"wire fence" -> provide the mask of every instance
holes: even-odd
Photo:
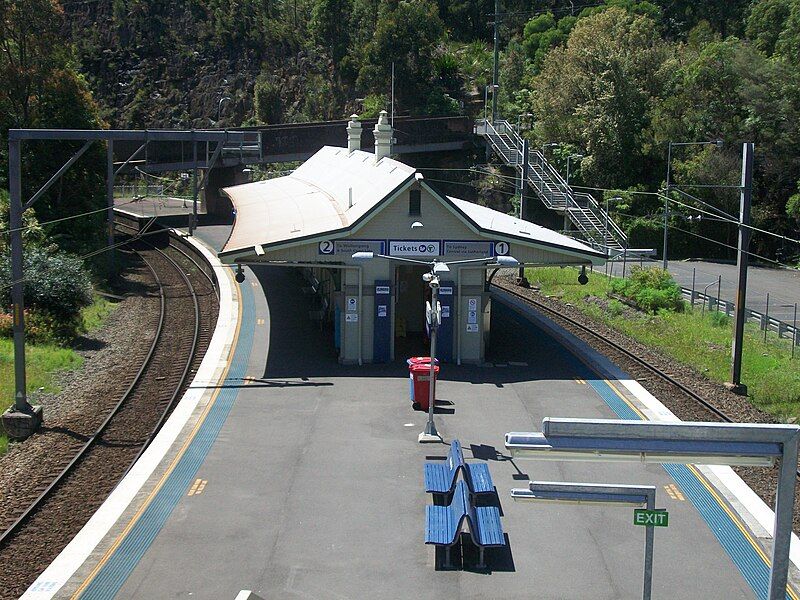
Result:
[[[756,325],[763,333],[765,343],[769,334],[773,334],[779,339],[789,340],[792,358],[800,355],[800,327],[798,327],[798,302],[785,300],[773,292],[755,292],[751,284],[747,294],[747,306],[745,310],[745,320]],[[699,280],[694,267],[691,272],[691,284],[679,284],[683,295],[694,310],[719,312],[733,318],[735,310],[735,302],[729,298],[736,296],[737,282],[726,279],[721,274],[711,277],[705,272]],[[628,275],[633,264],[641,266],[653,264],[649,261],[638,258],[633,260],[629,259],[625,262],[619,260],[608,262],[607,275],[616,277]],[[688,272],[684,275],[688,278]]]

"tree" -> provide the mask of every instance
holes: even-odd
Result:
[[[7,133],[10,128],[40,127],[89,129],[101,126],[98,108],[92,99],[85,80],[72,67],[71,58],[60,36],[62,14],[60,5],[53,0],[0,0],[0,180],[7,181]],[[104,174],[104,150],[97,143],[33,207],[40,222],[44,223],[80,213],[95,213],[84,218],[43,225],[47,237],[62,248],[78,253],[102,244],[105,234],[102,227],[103,214],[93,212],[105,205]],[[23,197],[30,197],[81,145],[75,142],[28,142],[23,145]]]
[[[644,179],[651,169],[644,151],[649,134],[651,108],[655,98],[661,96],[664,79],[662,68],[671,55],[670,47],[661,40],[654,22],[646,17],[631,14],[619,8],[610,8],[599,13],[579,20],[570,34],[566,48],[556,48],[547,55],[540,75],[532,81],[533,98],[532,111],[537,117],[536,134],[542,141],[557,140],[582,148],[587,155],[582,164],[584,178],[605,187],[624,187]]]
[[[347,27],[342,25],[342,16],[351,14],[352,4],[351,0],[317,0],[313,8],[309,29],[313,39],[319,46],[325,47],[336,64],[347,54],[349,42],[349,32]]]
[[[387,90],[390,84],[391,66],[394,61],[396,81],[402,82],[396,89],[396,104],[404,110],[423,110],[433,87],[433,56],[436,45],[445,33],[435,5],[427,0],[400,0],[396,2],[387,2],[379,16],[373,38],[367,46],[358,79],[358,86],[367,93],[378,93]]]
[[[773,54],[780,35],[784,28],[791,11],[792,0],[761,0],[752,4],[746,21],[745,31],[747,36],[753,43],[756,48],[768,56]]]

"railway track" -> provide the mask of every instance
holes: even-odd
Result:
[[[44,432],[53,438],[57,459],[50,462],[48,471],[33,490],[36,496],[28,505],[5,520],[0,538],[0,597],[17,598],[81,528],[150,443],[168,416],[197,367],[208,344],[216,319],[217,291],[213,277],[188,251],[171,245],[163,250],[140,239],[128,254],[147,270],[150,283],[144,292],[159,299],[157,314],[153,320],[152,339],[145,352],[132,351],[128,380],[120,388],[101,423],[90,434],[82,433],[80,425],[72,429],[63,427]],[[108,402],[108,398],[97,398],[98,402]],[[123,223],[119,229],[129,228]]]
[[[734,422],[772,422],[769,416],[752,407],[746,398],[737,397],[732,401],[732,395],[713,382],[701,381],[701,377],[684,374],[689,383],[680,380],[672,374],[680,369],[675,363],[662,357],[646,356],[648,352],[621,334],[612,335],[604,326],[587,325],[588,318],[569,314],[577,311],[558,301],[540,297],[533,291],[521,289],[509,279],[497,278],[491,285],[538,310],[594,347],[639,381],[682,420]],[[774,497],[776,486],[776,467],[769,469],[746,467],[734,467],[738,475],[770,506],[774,505]],[[800,486],[796,486],[793,531],[800,531]],[[800,467],[796,473],[800,479]],[[617,337],[621,341],[616,341],[611,337]],[[655,365],[660,361],[666,364]]]

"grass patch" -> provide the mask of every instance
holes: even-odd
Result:
[[[71,349],[59,347],[51,344],[27,344],[26,349],[26,391],[30,393],[40,388],[49,393],[56,393],[60,391],[53,381],[55,374],[62,371],[73,370],[81,366],[84,359]],[[2,402],[3,410],[14,403],[14,361],[13,340],[6,338],[0,338],[0,398]],[[6,451],[7,441],[5,434],[0,431],[0,455]]]
[[[83,364],[83,358],[70,348],[63,348],[53,344],[37,344],[27,343],[26,348],[26,390],[30,393],[40,389],[48,393],[56,393],[60,391],[53,381],[55,375],[60,372],[77,369]],[[0,337],[0,404],[3,410],[13,404],[14,384],[14,356],[12,339]],[[81,311],[84,331],[90,332],[100,328],[117,305],[96,295],[93,303]],[[0,455],[4,454],[7,448],[7,439],[4,433],[0,431]]]
[[[102,327],[108,317],[116,307],[116,304],[100,296],[95,296],[92,304],[82,310],[81,313],[83,324],[83,329],[87,332],[92,332]]]
[[[540,286],[542,294],[558,297],[593,317],[641,342],[657,349],[680,362],[691,366],[713,380],[723,382],[729,379],[733,320],[719,313],[689,309],[681,313],[660,311],[656,314],[634,313],[612,300],[607,302],[607,292],[611,289],[607,279],[602,273],[589,273],[589,284],[581,287],[577,282],[578,270],[571,268],[526,269],[526,274],[531,284]],[[782,421],[792,418],[800,419],[800,351],[796,351],[796,359],[791,359],[791,341],[770,334],[766,343],[755,324],[748,324],[746,328],[742,364],[742,381],[747,385],[751,400],[755,405]]]

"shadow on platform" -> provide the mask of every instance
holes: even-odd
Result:
[[[253,270],[262,286],[268,304],[271,323],[268,354],[263,376],[265,381],[319,377],[407,377],[408,373],[405,356],[389,364],[339,365],[332,325],[322,329],[306,316],[313,310],[313,301],[301,292],[304,283],[299,270],[282,267],[254,266]],[[495,302],[493,306],[491,343],[487,348],[487,364],[479,366],[444,363],[441,375],[442,381],[459,381],[477,384],[490,383],[500,387],[508,383],[539,380],[569,380],[594,377],[586,367],[549,335],[501,303]],[[437,406],[437,411],[447,410]]]

